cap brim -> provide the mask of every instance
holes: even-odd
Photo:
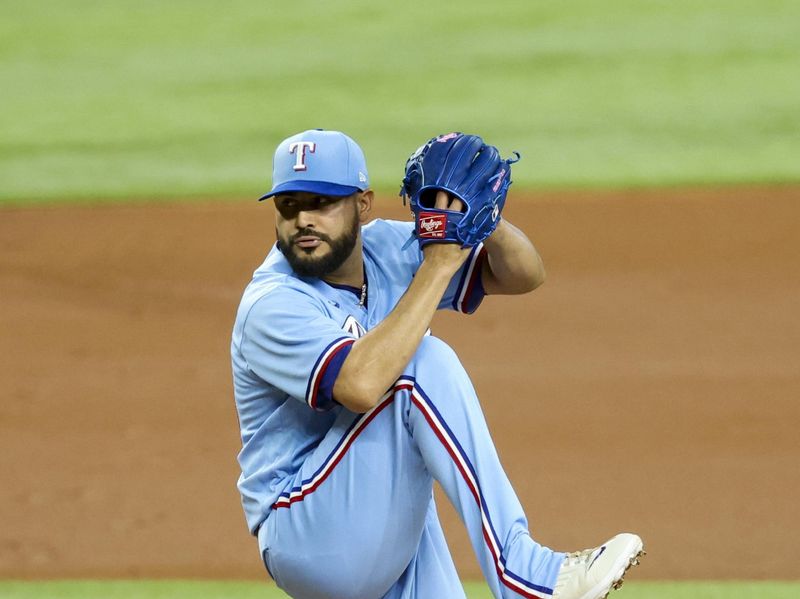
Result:
[[[361,190],[357,187],[341,185],[328,182],[314,181],[288,181],[275,186],[270,192],[260,197],[257,201],[261,201],[282,193],[301,192],[316,193],[321,195],[343,197],[351,195]]]

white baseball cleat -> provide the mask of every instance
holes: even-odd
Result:
[[[618,589],[622,584],[624,575],[630,567],[639,563],[639,559],[644,553],[642,539],[635,534],[623,533],[612,538],[601,546],[577,552],[567,554],[559,572],[552,599],[603,599],[613,590]]]

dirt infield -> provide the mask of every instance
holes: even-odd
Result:
[[[478,390],[506,469],[528,511],[533,536],[561,550],[591,545],[622,528],[641,532],[650,551],[639,578],[800,578],[794,544],[800,534],[800,441],[800,188],[541,194],[511,200],[507,217],[528,232],[545,258],[549,281],[532,296],[488,299],[475,316],[438,315],[432,330],[457,348]],[[235,487],[239,441],[229,373],[229,334],[241,291],[274,238],[270,207],[248,202],[0,210],[0,473],[0,577],[263,577],[254,541],[247,534]],[[479,577],[476,562],[451,509],[439,502],[462,575]],[[377,215],[406,218],[396,198],[385,198],[377,205]]]

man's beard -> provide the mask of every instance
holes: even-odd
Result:
[[[339,269],[351,254],[355,247],[358,236],[360,224],[356,213],[349,229],[335,240],[325,234],[309,228],[298,231],[289,238],[282,238],[278,233],[279,248],[295,272],[300,276],[321,278]],[[314,235],[329,245],[330,251],[320,257],[309,255],[301,248],[293,243],[298,237]]]

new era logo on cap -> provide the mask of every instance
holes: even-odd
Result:
[[[315,129],[302,132],[286,139],[277,148],[274,156],[273,165],[272,190],[258,199],[262,200],[281,193],[302,192],[316,193],[331,196],[348,196],[360,190],[369,189],[369,177],[363,152],[356,142],[342,132]]]

